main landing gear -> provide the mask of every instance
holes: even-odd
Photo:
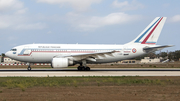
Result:
[[[78,71],[90,71],[90,67],[79,66],[77,67]]]
[[[78,71],[90,71],[90,67],[86,66],[86,60],[83,60],[81,64],[80,62],[80,66],[77,67]]]

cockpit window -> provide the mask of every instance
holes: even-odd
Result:
[[[9,51],[17,51],[17,49],[12,49]]]

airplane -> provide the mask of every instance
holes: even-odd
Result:
[[[9,51],[5,53],[6,56],[13,59],[20,61],[27,62],[28,66],[27,70],[31,70],[31,64],[34,63],[51,63],[52,68],[62,68],[70,66],[77,64],[81,64],[77,67],[77,70],[82,71],[89,71],[90,69],[91,68],[86,65],[88,64],[109,63],[134,58],[148,53],[157,51],[167,47],[172,47],[172,45],[156,45],[158,39],[162,29],[166,20],[166,17],[156,17],[135,39],[123,45],[115,44],[117,45],[103,44],[29,44],[17,46],[13,48]]]

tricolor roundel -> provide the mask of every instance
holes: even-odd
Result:
[[[137,50],[134,48],[132,50],[133,53],[136,53]]]

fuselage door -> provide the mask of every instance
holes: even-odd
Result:
[[[32,51],[28,49],[24,51],[24,55],[29,55],[31,52]]]
[[[28,48],[30,47],[24,47],[24,51],[23,55],[30,55],[31,51],[32,50]]]

